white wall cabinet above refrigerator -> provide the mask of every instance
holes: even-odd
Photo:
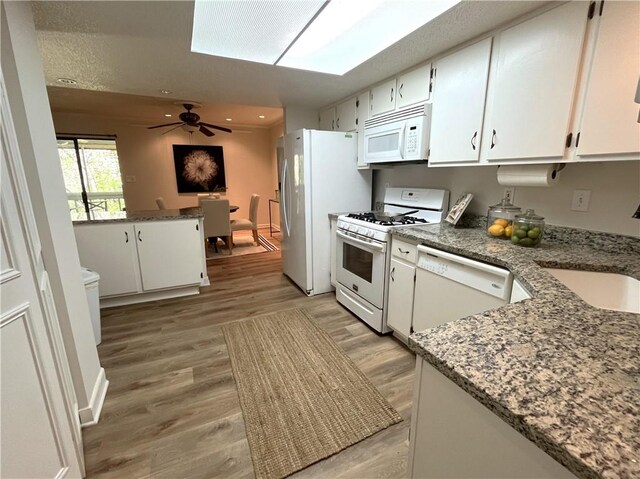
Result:
[[[491,53],[492,38],[488,38],[454,53],[439,60],[436,65],[437,77],[434,85],[429,164],[434,165],[450,166],[455,163],[464,164],[477,163],[479,159],[484,111]]]
[[[523,160],[530,162],[551,162],[564,159],[572,116],[574,97],[588,18],[589,2],[569,2],[496,34],[494,41],[481,150],[481,159],[502,163]]]
[[[321,111],[319,119],[319,129],[326,131],[343,131],[345,132],[357,130],[357,124],[356,119],[358,115],[358,97],[354,97],[340,103],[336,106]]]
[[[581,125],[576,136],[577,149],[576,153],[580,161],[591,160],[602,161],[605,154],[608,159],[638,159],[640,155],[640,126],[638,122],[640,106],[634,100],[640,74],[640,3],[636,1],[609,1],[598,3],[596,18],[599,24],[591,63],[587,65],[588,80]]]

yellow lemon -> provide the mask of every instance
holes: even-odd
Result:
[[[488,232],[491,236],[498,237],[503,236],[505,232],[505,228],[501,225],[497,224],[493,224],[488,228]]]
[[[494,220],[493,224],[502,226],[504,228],[508,226],[509,224],[509,223],[506,219],[500,218],[498,218]]]
[[[512,225],[510,225],[505,228],[504,235],[508,238],[510,238],[512,235],[513,229]]]

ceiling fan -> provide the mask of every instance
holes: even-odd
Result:
[[[200,116],[190,110],[198,106],[192,103],[183,103],[182,105],[187,110],[179,115],[181,121],[148,127],[148,129],[154,129],[177,125],[173,128],[167,130],[162,133],[163,135],[169,132],[181,127],[190,133],[192,133],[198,130],[206,136],[211,137],[215,135],[209,128],[223,131],[228,133],[232,133],[231,129],[214,125],[200,121]]]

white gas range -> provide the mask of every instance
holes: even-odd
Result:
[[[374,212],[368,212],[338,216],[336,235],[336,275],[337,279],[336,298],[344,306],[378,332],[385,333],[392,331],[386,326],[386,310],[390,255],[386,252],[390,248],[391,232],[394,228],[414,225],[417,226],[441,221],[448,207],[449,195],[448,190],[441,190],[417,188],[386,188],[384,200],[384,213],[402,213],[419,210],[398,221],[377,220]]]

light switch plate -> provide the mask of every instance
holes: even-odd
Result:
[[[589,210],[589,204],[590,200],[591,190],[574,190],[571,208],[572,211],[576,211],[585,212]]]

